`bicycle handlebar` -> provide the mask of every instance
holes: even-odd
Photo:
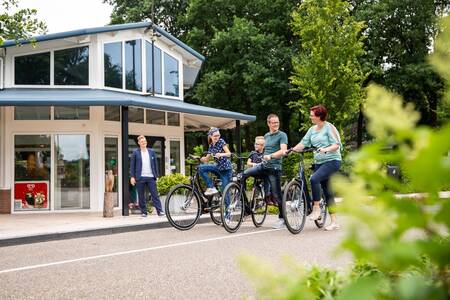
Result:
[[[309,148],[305,148],[300,151],[294,150],[293,148],[289,148],[285,153],[286,156],[293,152],[296,153],[307,153],[318,152],[319,150],[319,148],[313,147],[307,147]]]

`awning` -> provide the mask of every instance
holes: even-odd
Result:
[[[195,131],[206,130],[212,126],[218,127],[223,129],[234,128],[236,120],[240,120],[242,124],[256,120],[255,116],[241,113],[192,104],[179,100],[169,99],[147,95],[134,94],[109,90],[91,89],[44,89],[23,88],[19,89],[5,89],[0,92],[0,106],[132,106],[160,110],[183,113],[185,118],[184,127],[186,131]]]

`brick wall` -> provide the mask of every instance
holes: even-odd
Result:
[[[0,189],[0,214],[11,214],[11,190],[7,189]]]

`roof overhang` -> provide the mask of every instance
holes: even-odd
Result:
[[[234,128],[237,120],[244,124],[256,120],[255,116],[236,112],[187,103],[180,100],[170,99],[148,95],[133,94],[109,90],[89,89],[24,89],[6,89],[0,92],[0,106],[132,106],[160,110],[183,113],[185,119],[184,126],[186,131],[203,131],[213,126],[225,129]]]

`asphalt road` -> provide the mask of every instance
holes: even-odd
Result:
[[[250,254],[270,263],[277,269],[283,268],[283,256],[289,255],[300,265],[317,265],[344,269],[352,261],[348,255],[334,256],[334,250],[343,235],[343,231],[327,232],[317,229],[313,223],[308,221],[303,232],[298,235],[292,235],[286,229],[274,230],[269,227],[276,219],[268,219],[262,228],[255,228],[249,218],[237,233],[229,234],[222,228],[210,223],[198,225],[189,231],[179,231],[173,228],[157,229],[127,233],[7,247],[0,248],[0,299],[181,299],[239,299],[256,295],[252,285],[238,266],[236,257],[241,254]]]

